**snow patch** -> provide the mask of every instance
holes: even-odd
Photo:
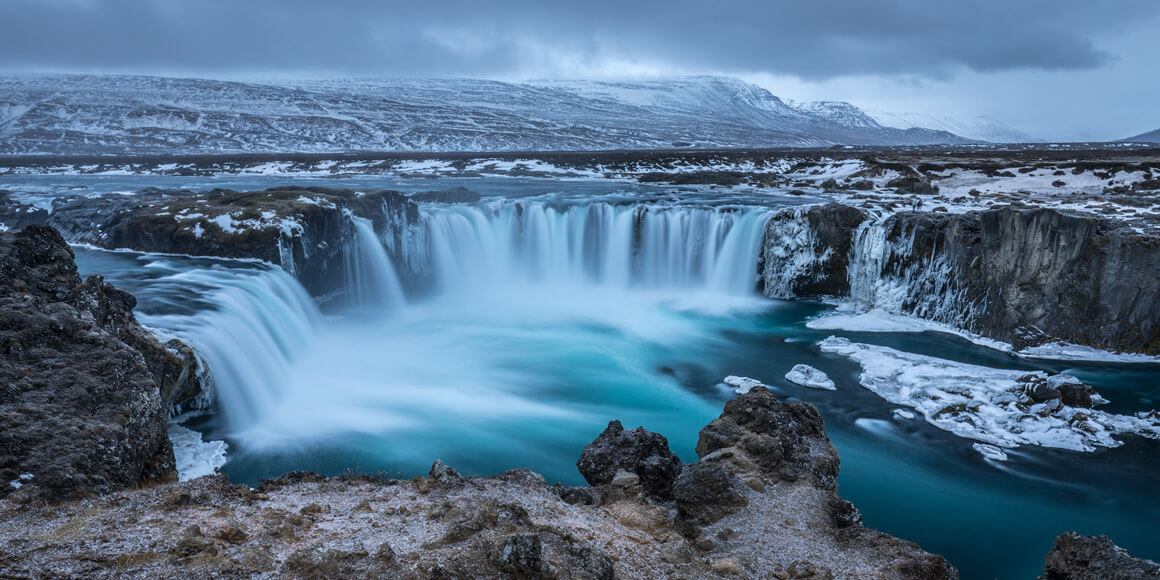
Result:
[[[807,328],[818,330],[838,330],[850,332],[895,333],[939,332],[964,338],[978,345],[1009,353],[1013,347],[1008,343],[980,336],[944,323],[903,315],[891,313],[881,309],[873,309],[866,312],[854,313],[852,304],[842,303],[835,314],[829,314],[810,320],[806,324]]]
[[[226,452],[229,445],[223,441],[203,441],[201,433],[171,422],[168,430],[173,446],[180,481],[186,481],[207,475],[215,474],[226,462]]]
[[[1132,434],[1160,440],[1160,414],[1153,410],[1132,415],[1120,415],[1063,405],[1058,398],[1037,404],[1026,392],[1025,376],[1045,377],[1047,373],[997,369],[949,361],[900,351],[891,348],[852,342],[846,338],[830,337],[818,343],[822,351],[847,357],[862,366],[861,385],[888,401],[915,409],[932,425],[962,437],[1001,447],[1032,445],[1081,451],[1092,451],[1099,447],[1117,447],[1123,443],[1113,437]]]
[[[209,220],[207,220],[217,225],[223,232],[231,234],[239,232],[238,224],[230,214],[222,214]]]

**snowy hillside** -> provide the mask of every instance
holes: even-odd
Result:
[[[792,106],[758,86],[730,78],[699,77],[626,83],[570,81],[536,81],[522,84],[460,79],[351,79],[250,83],[134,76],[32,75],[0,77],[0,154],[188,154],[266,152],[323,153],[361,151],[520,151],[757,147],[824,147],[836,144],[906,145],[968,142],[960,136],[936,129],[886,127],[847,103],[829,103]]]
[[[899,113],[871,110],[865,110],[866,114],[882,126],[903,129],[918,127],[949,132],[974,140],[995,143],[1028,143],[1041,142],[1042,140],[1006,125],[992,118],[981,116],[968,119],[960,119],[944,116],[915,113]]]
[[[1128,142],[1156,143],[1160,143],[1160,129],[1159,129],[1145,133],[1123,140],[1123,141]]]

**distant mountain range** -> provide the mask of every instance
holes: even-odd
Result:
[[[1026,141],[1035,139],[987,118],[961,122],[942,118],[867,112],[845,102],[788,103],[755,85],[726,77],[697,77],[633,82],[543,81],[520,83],[457,79],[416,79],[241,82],[136,76],[22,75],[0,77],[0,154],[90,155],[94,154],[327,153],[373,151],[471,152],[760,147],[826,147],[834,145],[915,145]]]
[[[1159,129],[1145,133],[1123,140],[1125,142],[1160,143],[1160,129]]]

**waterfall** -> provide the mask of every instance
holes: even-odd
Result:
[[[404,293],[395,270],[381,241],[375,233],[371,222],[367,219],[347,214],[355,226],[355,241],[344,248],[344,266],[345,284],[349,298],[349,305],[360,310],[371,310],[379,312],[386,312],[398,310],[405,305]]]
[[[217,398],[232,425],[249,425],[260,416],[262,410],[277,401],[280,388],[289,380],[291,362],[309,350],[319,323],[319,316],[316,305],[300,284],[281,269],[271,267],[258,269],[214,268],[193,269],[175,273],[156,283],[195,289],[200,293],[198,301],[210,307],[192,315],[181,313],[142,316],[142,321],[151,326],[161,328],[186,340],[205,358],[212,374]]]
[[[422,233],[403,250],[402,260],[418,277],[429,279],[435,291],[441,293],[500,288],[513,284],[600,285],[614,288],[673,289],[703,289],[732,294],[751,294],[756,286],[758,256],[770,212],[762,208],[719,208],[655,205],[617,205],[604,202],[558,207],[542,202],[504,200],[490,204],[424,208]]]

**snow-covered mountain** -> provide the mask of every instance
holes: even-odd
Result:
[[[325,153],[363,151],[521,151],[757,147],[822,147],[838,144],[869,145],[913,145],[969,142],[961,136],[940,129],[887,127],[848,103],[788,104],[762,88],[732,78],[700,77],[634,82],[539,81],[519,83],[458,79],[346,79],[311,81],[238,82],[134,76],[28,75],[0,77],[0,154],[192,154],[262,152]]]
[[[1042,142],[1042,140],[1004,124],[997,120],[984,116],[962,119],[945,116],[916,113],[900,113],[875,110],[865,110],[865,114],[872,118],[881,126],[902,129],[917,127],[949,132],[969,139],[994,143],[1029,143]]]
[[[1149,143],[1160,143],[1160,129],[1159,129],[1131,137],[1122,141],[1126,142]]]

